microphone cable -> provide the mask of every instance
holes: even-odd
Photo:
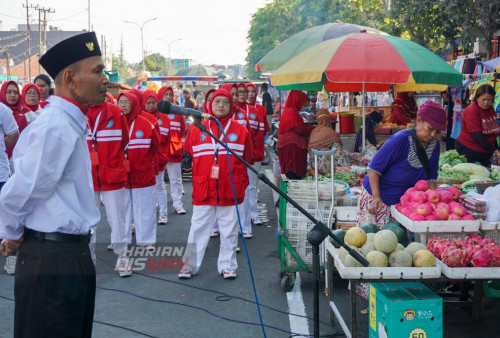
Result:
[[[252,269],[251,262],[248,251],[245,238],[244,239],[240,215],[237,201],[232,171],[230,159],[230,152],[226,149],[227,158],[233,197],[235,205],[238,220],[238,224],[245,252],[249,269],[251,281],[258,312],[259,319],[264,338],[267,337],[265,330],[265,325],[264,325],[259,302]],[[229,148],[226,135],[224,129],[222,125],[218,119],[214,119],[221,128],[225,143],[227,148]]]

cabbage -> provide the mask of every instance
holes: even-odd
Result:
[[[489,178],[490,174],[489,170],[483,166],[472,163],[461,163],[452,167],[452,170],[467,173],[474,176],[480,177]]]

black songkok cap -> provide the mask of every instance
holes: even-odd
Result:
[[[89,57],[102,55],[95,32],[89,32],[77,35],[62,41],[54,46],[45,53],[39,60],[40,65],[45,69],[52,78],[55,78],[62,69],[76,62]]]

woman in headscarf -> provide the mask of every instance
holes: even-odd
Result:
[[[377,143],[374,130],[376,129],[383,118],[382,114],[376,111],[373,111],[365,117],[365,128],[360,128],[357,134],[356,141],[354,149],[354,152],[361,152],[362,144],[362,135],[364,129],[365,131],[365,140],[377,148]]]
[[[208,243],[214,220],[218,223],[220,230],[220,246],[217,269],[224,279],[235,279],[238,266],[236,258],[236,249],[238,238],[238,225],[237,208],[241,210],[241,204],[245,196],[245,189],[248,184],[248,177],[245,166],[233,156],[229,155],[231,165],[229,168],[226,151],[209,136],[198,128],[190,128],[183,147],[193,158],[193,192],[192,196],[193,212],[187,246],[183,259],[184,266],[179,273],[179,278],[188,279],[197,274],[201,265]],[[209,113],[219,121],[225,131],[229,147],[248,162],[252,161],[253,153],[251,137],[245,127],[235,122],[231,117],[231,112],[234,106],[231,95],[227,90],[219,89],[213,94],[209,107]],[[218,123],[204,119],[201,123],[216,136],[224,141],[224,136]],[[230,178],[230,167],[233,178],[235,195],[233,197],[233,190]]]
[[[331,124],[329,111],[327,109],[321,108],[316,113],[317,126],[315,126],[310,135],[308,146],[308,150],[312,160],[313,156],[311,150],[313,149],[323,151],[328,151],[332,149],[332,147],[341,143],[338,133],[332,129]],[[328,156],[318,158],[318,174],[323,175],[327,174],[331,172],[331,158]],[[311,165],[314,169],[314,161],[311,161]]]
[[[391,105],[391,115],[389,123],[394,123],[400,125],[405,125],[414,122],[417,114],[418,108],[414,96],[414,92],[399,92],[396,98]]]
[[[209,113],[209,109],[208,106],[213,95],[213,94],[216,90],[215,88],[211,88],[206,92],[205,97],[203,104],[203,111],[208,114]]]
[[[52,93],[50,92],[54,89],[50,87],[52,83],[50,77],[44,74],[40,74],[34,78],[34,83],[40,90],[40,105],[43,109],[47,103],[48,104],[47,100]]]
[[[125,219],[129,244],[131,241],[131,224],[135,224],[136,236],[136,241],[138,245],[142,245],[149,249],[154,249],[157,228],[156,217],[155,184],[156,186],[154,157],[157,151],[159,144],[159,138],[154,126],[142,115],[141,102],[137,96],[129,92],[122,92],[118,98],[118,105],[122,110],[127,120],[129,131],[129,142],[125,149],[127,177],[125,196]]]
[[[41,106],[39,105],[40,99],[40,91],[38,87],[33,83],[29,83],[23,87],[22,92],[21,98],[24,105],[28,110],[25,114],[28,124],[34,121],[40,113]]]
[[[312,126],[306,126],[302,118],[299,114],[299,109],[307,102],[308,98],[307,94],[293,89],[289,94],[282,114],[278,131],[278,155],[281,168],[281,172],[285,174],[290,179],[301,179],[306,175],[307,159],[308,138],[314,127]]]
[[[181,115],[171,114],[161,114],[165,119],[163,124],[161,127],[166,128],[169,135],[169,143],[168,147],[166,169],[169,179],[172,201],[175,213],[179,215],[185,215],[186,211],[183,205],[182,198],[183,193],[182,178],[182,173],[181,166],[183,154],[182,145],[183,147],[182,138],[186,132],[187,128],[185,117]],[[175,105],[173,88],[169,86],[165,86],[160,89],[157,95],[157,100],[166,100]]]
[[[29,111],[23,104],[20,96],[20,92],[18,84],[14,81],[8,81],[3,83],[0,89],[0,102],[4,103],[7,107],[11,109],[15,120],[18,126],[20,134],[28,125],[28,122],[24,114]],[[15,144],[10,147],[6,149],[7,154],[10,160],[12,153],[15,146]]]

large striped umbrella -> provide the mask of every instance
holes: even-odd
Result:
[[[310,47],[324,41],[337,38],[348,34],[357,33],[364,30],[369,33],[386,34],[385,32],[366,26],[340,22],[335,22],[313,27],[302,31],[294,35],[283,41],[272,50],[255,65],[255,71],[272,71],[277,69],[286,62]]]
[[[270,76],[272,84],[282,90],[294,89],[305,90],[320,90],[325,86],[328,91],[387,91],[392,84],[405,84],[407,91],[419,89],[418,84],[435,85],[439,89],[444,90],[447,85],[460,85],[463,75],[429,50],[411,41],[392,36],[373,34],[362,32],[326,41],[311,47],[285,63]]]
[[[443,90],[449,85],[460,85],[463,75],[429,50],[411,41],[387,35],[381,35],[362,32],[326,41],[311,47],[288,61],[275,71],[270,77],[272,85],[281,90],[287,90],[294,89],[319,91],[325,87],[329,92],[348,91],[370,92],[387,91],[393,83],[402,87],[395,91]],[[363,126],[365,117],[364,99],[363,101]],[[365,138],[363,133],[363,149],[365,145]]]

